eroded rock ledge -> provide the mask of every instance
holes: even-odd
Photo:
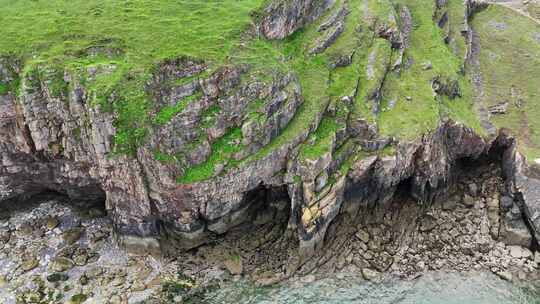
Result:
[[[101,108],[79,74],[38,66],[35,73],[22,73],[24,67],[16,58],[2,57],[0,61],[0,78],[4,84],[21,79],[20,94],[10,92],[0,95],[0,203],[12,203],[21,198],[46,191],[57,191],[84,205],[105,200],[121,243],[133,252],[173,251],[194,248],[246,221],[255,205],[276,197],[290,201],[288,227],[299,242],[299,256],[306,258],[314,255],[323,244],[327,230],[338,214],[363,210],[366,206],[383,205],[390,201],[403,183],[410,184],[408,192],[417,202],[427,205],[445,194],[455,183],[457,164],[463,161],[474,162],[487,159],[503,167],[505,215],[501,218],[507,231],[502,237],[511,243],[520,236],[519,245],[531,244],[528,230],[536,239],[540,231],[540,182],[531,174],[512,137],[503,130],[495,139],[484,139],[463,125],[444,118],[437,129],[410,142],[378,137],[377,127],[362,119],[331,117],[345,122],[324,143],[326,150],[316,156],[304,157],[300,146],[320,125],[324,115],[346,108],[354,97],[347,96],[316,114],[310,127],[277,147],[258,154],[289,125],[305,101],[300,79],[293,73],[276,73],[269,82],[249,76],[249,68],[244,66],[224,66],[204,77],[190,79],[208,70],[205,62],[182,58],[161,63],[145,86],[157,106],[156,111],[174,105],[177,100],[188,97],[194,100],[163,125],[148,130],[148,140],[131,155],[115,153],[113,137],[117,135],[116,114]],[[395,15],[375,29],[380,47],[373,47],[368,66],[369,90],[366,102],[373,103],[373,112],[378,115],[381,91],[387,72],[407,67],[401,58],[391,70],[389,58],[377,58],[396,51],[402,56],[409,42],[411,29],[410,13],[405,5],[400,12],[402,24],[396,24]],[[282,39],[323,14],[333,1],[276,1],[267,7],[257,30],[268,39]],[[233,153],[231,161],[239,164],[226,169],[217,165],[208,180],[182,183],[176,180],[191,166],[199,165],[210,157],[212,144],[224,137],[231,128],[241,131],[244,150]],[[327,32],[314,49],[322,53],[342,32],[348,9],[344,6],[320,28]],[[436,79],[433,93],[453,98],[461,94],[455,82]],[[84,72],[91,77],[112,72],[115,66],[101,66]],[[179,163],[166,162],[160,152],[173,152],[182,157]],[[464,24],[471,13],[476,9],[475,1],[468,3]],[[263,100],[254,117],[246,108]],[[349,65],[351,56],[340,58],[336,65]],[[58,75],[67,86],[59,89],[56,82]],[[217,115],[211,111],[216,105],[222,110]],[[214,122],[212,126],[202,124],[208,118]],[[380,68],[384,73],[373,73]]]
[[[402,183],[408,182],[410,195],[419,203],[429,205],[434,199],[445,195],[447,189],[455,183],[456,164],[465,160],[473,164],[487,159],[502,166],[505,185],[502,201],[509,215],[502,214],[503,241],[530,247],[527,226],[536,240],[540,230],[538,180],[528,176],[528,170],[522,156],[517,152],[515,140],[503,131],[495,140],[486,141],[465,126],[451,122],[445,123],[434,132],[410,143],[394,143],[395,153],[385,155],[380,153],[366,154],[351,164],[351,170],[332,183],[328,182],[328,176],[334,176],[340,165],[330,151],[316,160],[307,162],[295,157],[297,152],[292,146],[284,146],[264,158],[209,181],[187,185],[169,185],[170,188],[155,188],[164,180],[154,162],[145,160],[145,151],[140,151],[137,160],[126,157],[110,158],[99,152],[101,146],[107,146],[107,138],[99,136],[104,132],[113,132],[93,117],[93,111],[73,100],[66,103],[49,99],[48,110],[38,110],[44,99],[28,98],[25,104],[14,103],[14,97],[2,97],[3,116],[2,121],[2,193],[4,201],[12,201],[19,196],[51,190],[65,194],[77,201],[94,201],[107,198],[107,207],[111,213],[122,242],[134,251],[159,249],[159,242],[166,248],[193,248],[251,218],[245,215],[269,192],[290,200],[289,230],[297,231],[301,256],[312,256],[323,243],[328,226],[340,212],[359,212],[368,206],[384,205],[391,200]],[[73,131],[69,125],[79,123],[69,118],[88,116],[93,125],[91,129],[82,130],[93,135],[79,141],[66,136],[61,139],[56,137]],[[65,151],[54,151],[57,140],[64,140]],[[356,141],[357,146],[369,146],[371,141],[361,139]],[[64,119],[52,120],[51,113]],[[51,112],[55,104],[60,110]]]

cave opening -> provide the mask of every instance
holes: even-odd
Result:
[[[14,212],[29,211],[35,208],[45,202],[52,202],[70,207],[80,215],[94,217],[103,217],[107,215],[106,202],[106,193],[99,189],[92,189],[92,191],[81,190],[76,193],[71,193],[66,191],[55,189],[45,189],[34,193],[16,197],[6,201],[0,204],[0,218],[9,218]],[[85,193],[89,193],[91,194],[82,195]]]
[[[280,186],[267,186],[262,184],[255,188],[245,193],[243,202],[238,209],[231,214],[232,221],[228,219],[229,228],[223,233],[210,232],[209,241],[188,251],[191,255],[200,256],[212,263],[230,259],[233,256],[241,260],[242,266],[247,273],[268,271],[275,272],[286,272],[287,263],[291,257],[296,256],[299,241],[296,232],[288,228],[291,212],[291,202],[286,185]]]
[[[261,231],[266,231],[264,234],[272,232],[282,236],[287,227],[291,212],[291,201],[286,186],[269,187],[265,185],[259,185],[258,187],[245,193],[243,202],[238,210],[233,213],[233,217],[238,217],[237,221],[232,223],[230,228],[223,234],[216,236],[219,238],[231,239],[239,236],[243,236],[247,235],[251,237]]]

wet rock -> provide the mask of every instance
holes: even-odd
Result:
[[[312,283],[316,281],[316,276],[314,275],[309,275],[302,277],[300,280],[301,282],[305,284]]]
[[[36,268],[39,266],[39,262],[37,258],[33,257],[31,257],[28,259],[23,261],[21,265],[22,270],[25,272],[27,272]]]
[[[42,294],[37,291],[29,291],[23,294],[24,303],[40,303],[42,298]]]
[[[49,217],[46,222],[46,225],[47,229],[52,230],[57,227],[60,223],[59,219],[56,217]]]
[[[74,264],[72,260],[64,257],[56,257],[49,265],[49,270],[53,271],[54,272],[64,272],[74,267]]]
[[[65,242],[70,245],[75,243],[79,240],[81,236],[83,231],[82,228],[72,228],[72,229],[65,231],[63,235],[62,236]]]
[[[82,275],[81,275],[79,279],[79,283],[83,286],[87,285],[89,282],[89,281],[88,277],[84,274]]]
[[[511,282],[513,281],[513,276],[510,272],[506,271],[498,271],[494,273],[502,279]]]
[[[369,242],[370,236],[367,232],[363,230],[359,230],[355,235],[356,237],[364,243],[368,243]]]
[[[72,259],[75,265],[82,266],[87,264],[89,257],[88,253],[86,249],[79,248],[73,253],[72,258]]]
[[[83,303],[87,300],[88,296],[84,294],[76,294],[72,296],[68,302],[68,304],[79,304]]]
[[[368,281],[373,281],[377,280],[380,276],[381,274],[377,271],[367,268],[363,268],[361,271],[363,278]]]
[[[68,275],[64,273],[60,273],[56,272],[56,273],[49,274],[47,277],[47,281],[52,282],[67,281],[69,277]]]

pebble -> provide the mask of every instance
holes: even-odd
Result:
[[[82,232],[82,228],[72,228],[72,229],[65,231],[63,235],[62,236],[65,242],[70,245],[73,244],[79,240],[81,236]]]
[[[50,217],[47,219],[46,226],[49,230],[52,230],[58,226],[60,222],[57,217]]]
[[[467,194],[464,194],[462,202],[466,207],[471,208],[475,206],[475,202],[473,198]]]
[[[364,243],[368,243],[369,242],[370,236],[367,232],[363,230],[359,230],[355,235],[356,237]]]
[[[80,304],[86,301],[88,297],[84,294],[76,294],[72,296],[68,302],[68,304]]]
[[[373,281],[379,278],[381,274],[377,271],[367,268],[363,268],[361,271],[363,278],[368,281]]]
[[[508,246],[508,248],[510,251],[510,255],[515,258],[529,258],[532,256],[532,252],[528,249],[520,246]]]
[[[31,258],[22,262],[21,267],[23,271],[27,272],[34,269],[39,266],[39,262],[36,257],[31,257]]]
[[[68,270],[74,267],[74,264],[72,260],[64,257],[57,257],[49,264],[49,268],[51,271],[58,272],[63,272]]]
[[[502,279],[511,282],[513,281],[513,276],[510,272],[506,271],[499,271],[494,273],[499,276]]]
[[[56,272],[47,276],[47,281],[52,282],[67,281],[69,278],[68,274]]]

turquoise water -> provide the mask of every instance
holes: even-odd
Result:
[[[533,304],[540,303],[540,295],[535,295],[528,289],[521,288],[502,280],[490,273],[475,273],[466,274],[450,273],[429,273],[413,281],[391,280],[386,280],[378,284],[366,282],[353,275],[340,275],[305,284],[297,282],[290,282],[274,287],[266,288],[256,287],[246,282],[237,282],[208,295],[207,303],[216,303],[275,304],[279,303],[296,304],[337,303],[380,304],[526,304]]]

